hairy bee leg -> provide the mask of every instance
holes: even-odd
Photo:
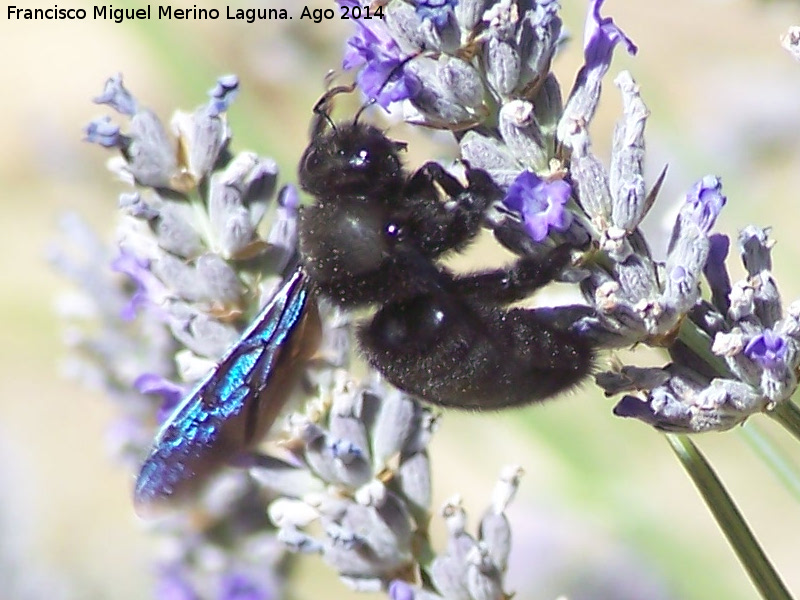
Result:
[[[501,199],[504,194],[484,171],[466,169],[468,184],[464,185],[437,163],[428,162],[412,175],[404,190],[408,205],[407,221],[416,233],[423,253],[430,257],[436,257],[446,251],[463,249],[477,234],[484,223],[485,213],[492,203]]]
[[[454,293],[466,295],[473,300],[500,305],[522,300],[538,289],[553,281],[570,262],[572,248],[565,244],[552,249],[544,258],[521,258],[507,268],[455,277],[452,284]]]
[[[416,195],[424,192],[431,188],[434,184],[438,184],[445,192],[449,196],[454,197],[464,192],[466,188],[462,185],[460,181],[448,172],[437,162],[429,161],[412,174],[405,187],[405,192],[411,195]]]

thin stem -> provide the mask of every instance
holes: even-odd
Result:
[[[679,339],[690,349],[707,364],[713,368],[718,373],[720,377],[730,377],[730,371],[724,359],[712,353],[710,349],[712,344],[712,340],[705,331],[701,330],[697,325],[687,318],[682,321],[679,332]]]
[[[759,593],[764,600],[791,600],[792,597],[768,559],[736,506],[712,468],[691,440],[685,435],[666,434],[669,443],[693,481]]]
[[[794,436],[796,440],[800,441],[800,409],[791,399],[778,404],[773,410],[765,413],[775,420],[787,430],[790,434]]]
[[[792,463],[755,422],[750,419],[741,429],[744,438],[757,455],[768,465],[779,480],[799,502],[800,500],[800,476]]]

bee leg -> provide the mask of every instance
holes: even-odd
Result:
[[[437,184],[448,196],[453,197],[463,192],[465,188],[458,179],[445,170],[439,163],[433,161],[429,161],[412,174],[405,186],[405,191],[411,196],[426,192]]]
[[[446,251],[459,251],[473,239],[484,225],[484,215],[493,202],[501,200],[504,194],[484,171],[467,169],[467,187],[436,162],[428,162],[415,172],[408,181],[404,190],[406,201],[406,221],[415,232],[420,248],[425,256],[433,259]]]
[[[471,274],[454,278],[452,284],[454,293],[463,294],[474,300],[488,304],[503,305],[524,299],[538,289],[553,281],[570,263],[572,248],[568,245],[562,245],[553,249],[542,258],[527,257],[518,260],[507,268]]]

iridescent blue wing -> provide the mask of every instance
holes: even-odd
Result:
[[[262,310],[237,343],[225,355],[217,367],[187,395],[163,425],[156,437],[152,448],[140,471],[135,488],[135,502],[138,513],[145,514],[162,504],[191,497],[208,477],[242,451],[253,447],[266,434],[291,393],[307,358],[315,351],[319,341],[320,330],[317,312],[310,295],[310,283],[306,274],[298,268],[287,280],[275,296]]]

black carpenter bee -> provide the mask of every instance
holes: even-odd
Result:
[[[504,195],[486,172],[466,167],[466,187],[435,162],[429,162],[413,173],[406,172],[399,157],[405,145],[392,140],[374,126],[355,120],[334,125],[330,119],[328,100],[343,88],[334,89],[324,96],[316,108],[319,116],[310,144],[300,161],[299,185],[316,199],[301,215],[301,253],[305,270],[321,295],[344,307],[378,306],[377,313],[357,328],[360,347],[368,362],[396,387],[427,402],[445,406],[476,409],[495,409],[542,400],[570,388],[590,373],[594,351],[591,342],[553,319],[552,309],[505,308],[553,280],[569,262],[571,248],[559,246],[544,257],[522,257],[505,269],[456,276],[438,262],[448,253],[462,251],[480,233],[488,207]]]
[[[337,124],[330,119],[331,99],[351,86],[331,89],[318,103],[312,137],[299,166],[300,185],[315,201],[302,211],[300,225],[301,264],[217,367],[184,399],[162,427],[137,479],[135,497],[140,513],[163,501],[190,496],[210,473],[258,443],[284,405],[300,371],[298,365],[312,355],[319,335],[313,293],[345,308],[377,307],[377,311],[357,327],[360,349],[370,364],[397,388],[432,404],[472,409],[496,409],[544,400],[576,385],[592,370],[593,344],[553,315],[553,309],[507,308],[553,280],[570,261],[570,248],[561,245],[542,257],[523,257],[504,269],[458,276],[439,264],[445,255],[463,250],[482,230],[487,209],[504,194],[484,171],[466,167],[466,186],[432,161],[411,174],[405,170],[399,155],[406,145],[388,138],[380,129],[355,119]]]

